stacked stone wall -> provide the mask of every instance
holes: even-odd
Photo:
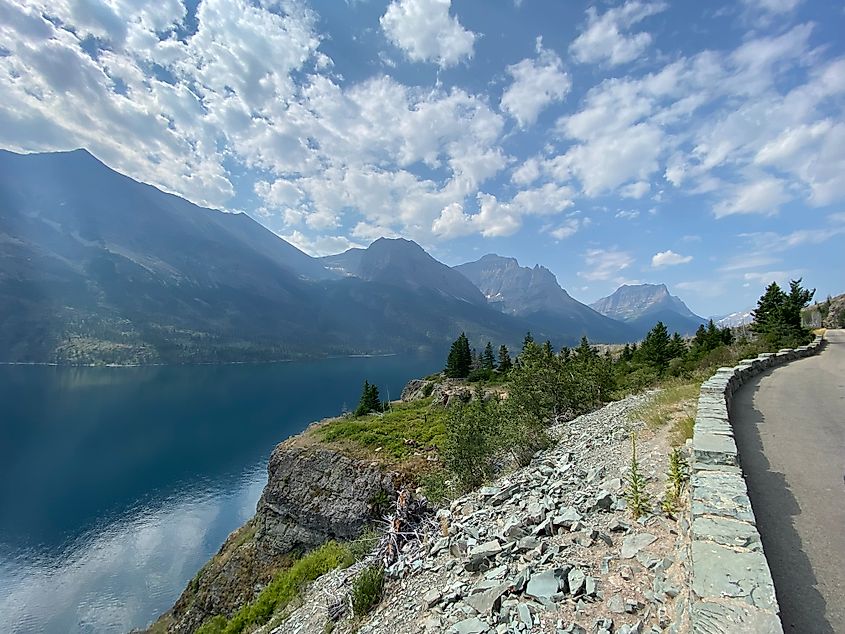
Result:
[[[741,467],[741,460],[735,443],[730,413],[733,395],[754,376],[770,368],[817,353],[824,346],[824,339],[818,336],[811,344],[743,360],[737,366],[721,368],[701,386],[692,444],[690,561],[692,590],[691,621],[693,634],[725,634],[739,632],[782,634],[778,605],[770,571],[762,545]]]

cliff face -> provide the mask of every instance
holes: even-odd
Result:
[[[160,618],[151,630],[157,632],[192,633],[209,617],[219,614],[229,616],[256,595],[290,559],[291,555],[317,546],[331,539],[349,539],[358,535],[372,516],[371,502],[381,491],[393,496],[395,489],[393,476],[372,463],[359,461],[326,447],[305,445],[299,436],[277,446],[272,453],[268,467],[268,480],[253,519],[231,535],[216,556],[208,562],[187,587],[171,610]]]
[[[395,488],[391,477],[379,468],[348,457],[325,447],[299,447],[282,444],[273,452],[268,468],[268,481],[257,507],[256,520],[256,540],[266,550],[273,552],[289,552],[296,549],[313,548],[330,539],[348,539],[359,535],[371,515],[371,500],[382,491],[392,494]]]

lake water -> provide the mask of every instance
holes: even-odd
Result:
[[[229,533],[251,517],[266,480],[266,463],[273,446],[312,422],[356,405],[364,378],[379,385],[383,397],[397,398],[406,380],[434,372],[443,360],[427,357],[351,358],[277,364],[127,368],[61,368],[41,366],[0,366],[0,632],[122,632],[147,625],[171,605],[205,561],[216,552]]]

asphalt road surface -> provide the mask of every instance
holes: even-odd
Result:
[[[739,390],[733,403],[732,420],[751,501],[775,585],[784,631],[805,634],[845,634],[845,330],[827,331],[828,344],[821,353],[765,372]]]

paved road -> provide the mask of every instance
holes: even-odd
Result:
[[[762,374],[736,393],[732,411],[736,440],[763,544],[772,572],[785,631],[806,634],[845,634],[845,330],[827,332],[828,344],[819,355],[795,361]]]

